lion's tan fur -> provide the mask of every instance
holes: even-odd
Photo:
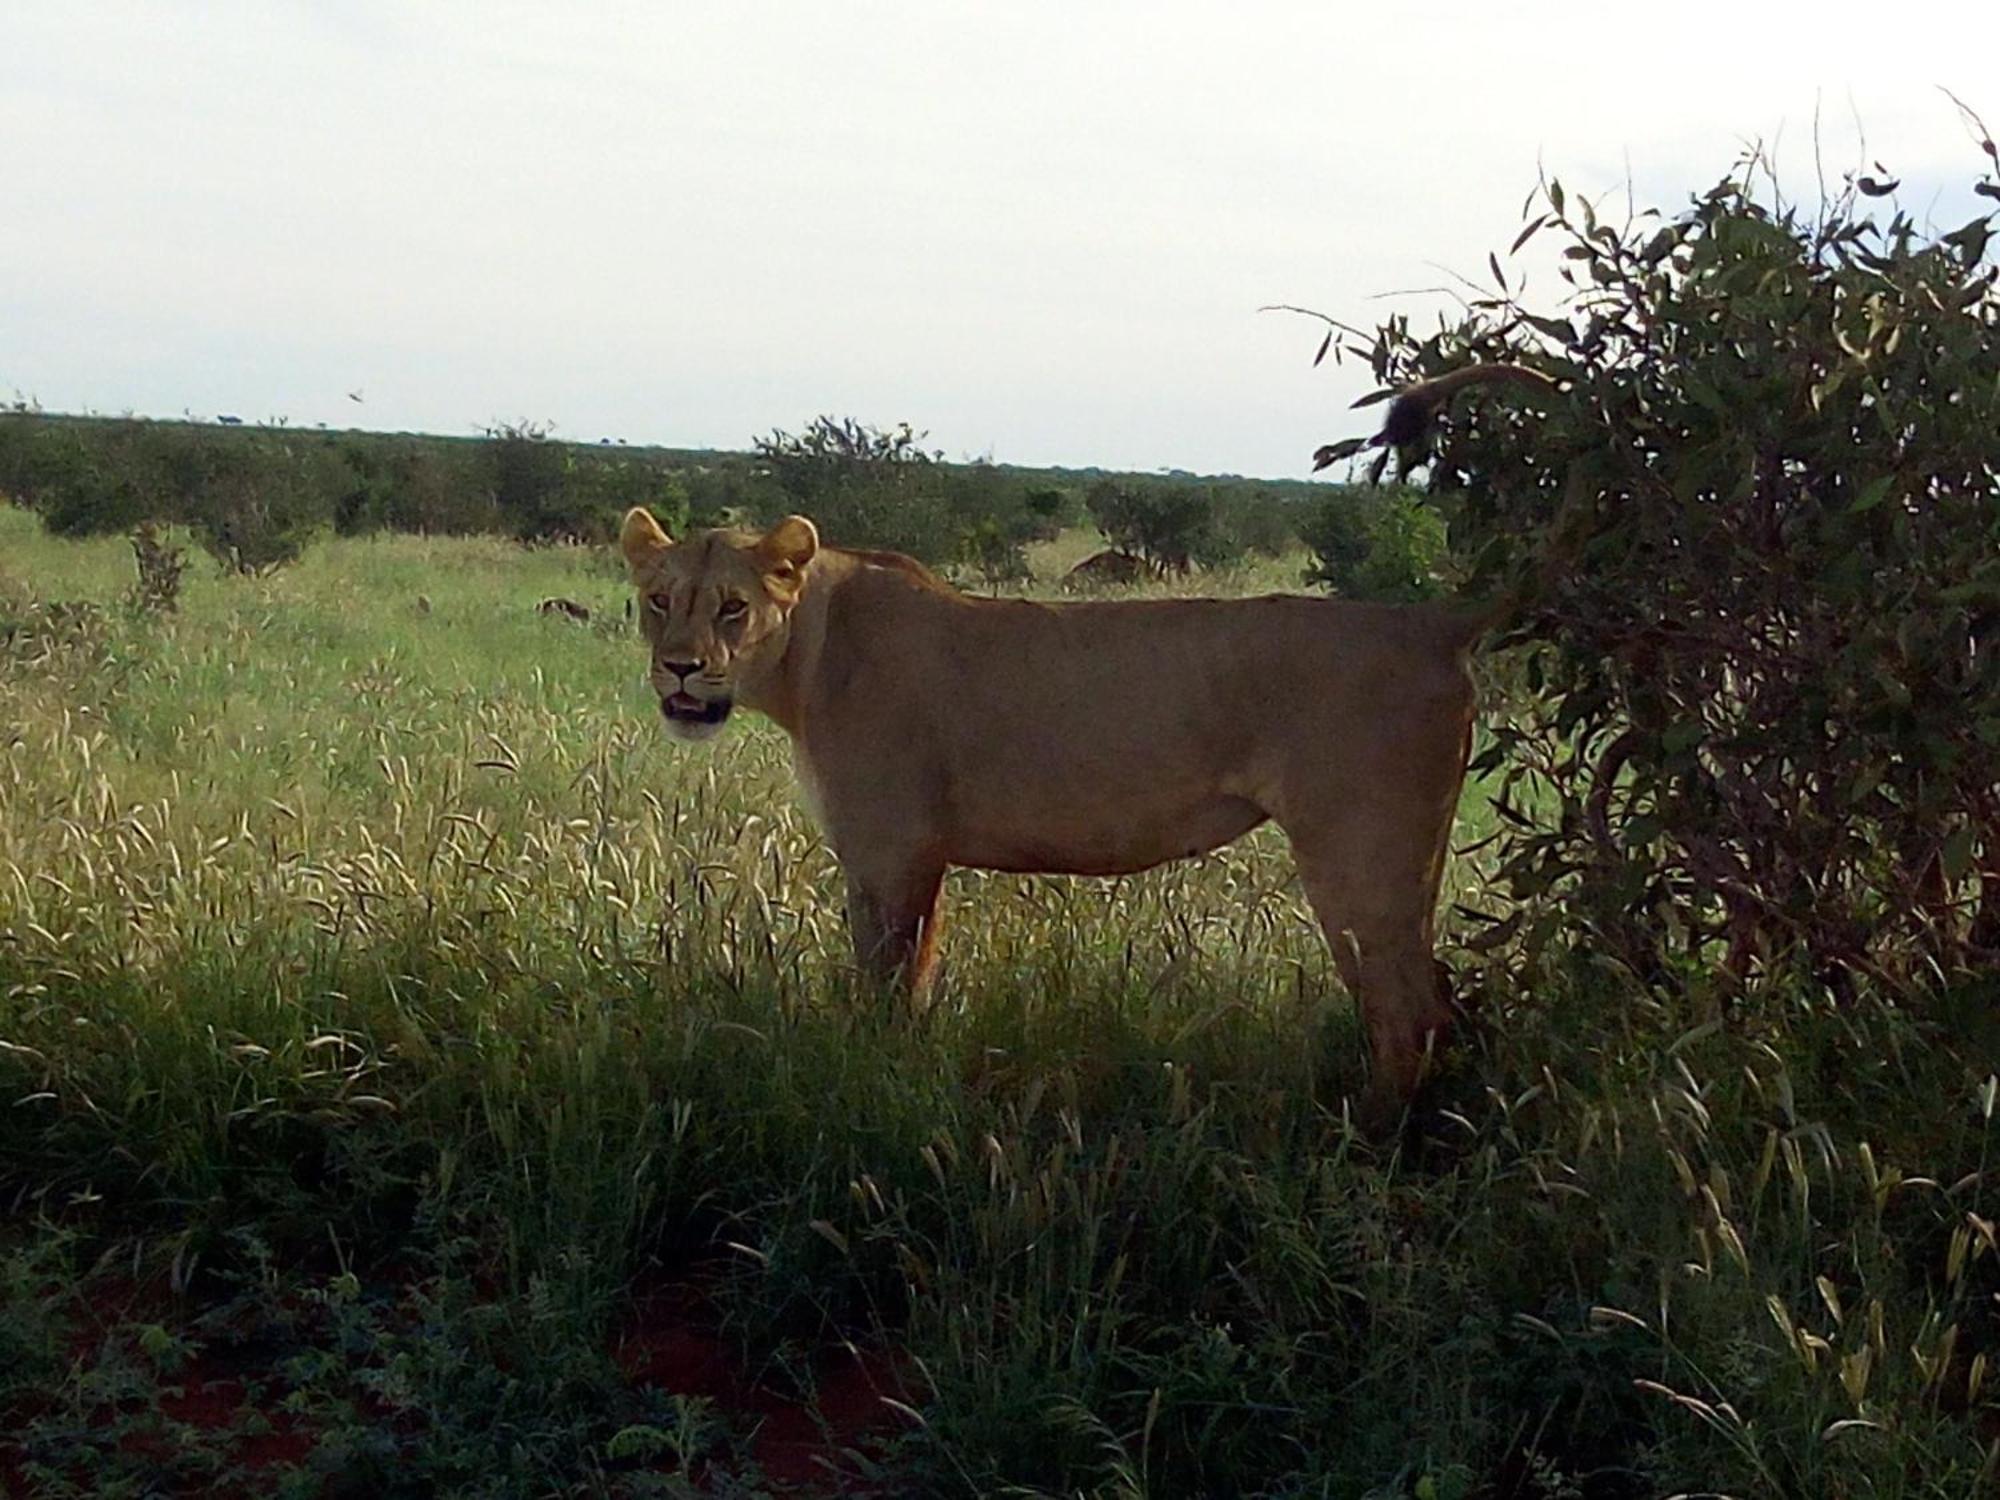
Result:
[[[849,881],[849,916],[858,957],[869,973],[921,986],[933,962],[938,885],[947,866],[1093,874],[1125,873],[1211,850],[1269,819],[1284,827],[1343,976],[1362,1002],[1381,1088],[1401,1097],[1418,1081],[1427,1042],[1448,1019],[1431,968],[1434,908],[1469,742],[1473,696],[1464,658],[1478,622],[1449,607],[1372,605],[1303,597],[1058,603],[966,598],[906,558],[820,547],[810,522],[790,517],[766,534],[706,532],[672,545],[645,512],[633,512],[623,535],[663,699],[683,678],[662,664],[688,665],[694,698],[728,698],[773,717],[791,736],[800,772]],[[713,617],[726,597],[747,598],[748,610],[727,626]]]

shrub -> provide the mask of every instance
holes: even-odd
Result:
[[[971,523],[960,544],[960,561],[973,570],[985,584],[993,586],[1026,581],[1032,577],[1024,549],[1025,538],[1010,528],[1001,519],[990,517]]]
[[[676,474],[686,494],[690,527],[747,524],[760,520],[776,520],[788,510],[788,498],[769,467],[761,463],[723,458],[716,462],[699,464]]]
[[[1445,522],[1435,509],[1413,493],[1344,487],[1309,514],[1301,535],[1312,554],[1304,581],[1324,586],[1346,598],[1406,602],[1435,597],[1443,591],[1441,574],[1448,552]]]
[[[256,571],[295,558],[314,529],[335,517],[339,498],[354,482],[340,454],[325,440],[296,432],[220,431],[186,424],[54,418],[18,413],[0,419],[0,483],[39,514],[51,534],[81,536],[131,531],[149,523],[184,523],[227,568]]]
[[[329,444],[303,435],[232,434],[225,436],[163,431],[162,465],[177,496],[164,513],[191,526],[203,547],[227,569],[244,574],[262,573],[296,560],[315,531],[330,521],[349,473]]]
[[[111,433],[95,431],[90,424],[28,416],[0,418],[0,430],[9,433],[6,476],[0,479],[10,494],[39,513],[46,528],[55,535],[77,537],[122,531],[162,512],[161,482],[140,431],[134,425]]]
[[[509,530],[491,485],[485,481],[483,456],[476,444],[416,440],[393,451],[389,464],[384,524],[393,530],[444,535],[504,534]]]
[[[345,435],[335,441],[335,449],[349,476],[334,502],[332,520],[335,531],[342,536],[358,535],[386,528],[395,502],[394,470],[403,445],[403,440]]]
[[[680,478],[657,461],[574,448],[566,454],[559,508],[566,533],[594,542],[607,542],[615,537],[624,513],[635,505],[649,508],[671,535],[686,529],[689,510],[687,491]]]
[[[1300,507],[1273,489],[1259,486],[1225,490],[1218,494],[1218,523],[1239,552],[1271,558],[1280,557],[1299,538]]]
[[[1310,512],[1301,536],[1312,556],[1304,580],[1345,596],[1352,591],[1357,574],[1369,551],[1369,524],[1370,514],[1381,502],[1363,489],[1342,486]]]
[[[877,429],[853,420],[819,416],[797,435],[779,430],[754,442],[788,508],[811,516],[827,539],[838,544],[893,549],[935,565],[960,557],[965,530],[946,498],[939,454],[923,449],[924,435],[904,423],[893,429]]]
[[[489,427],[483,452],[487,483],[505,524],[514,536],[523,541],[550,541],[574,534],[572,519],[563,499],[566,458],[562,446],[549,440],[550,428],[525,421]]]
[[[1059,491],[1044,490],[1031,494],[1015,474],[986,461],[941,470],[940,476],[957,533],[956,560],[973,570],[983,582],[992,585],[1021,582],[1031,577],[1025,551],[1027,543],[1051,539],[1060,531],[1056,520],[1063,497]]]
[[[1796,960],[1841,994],[1863,973],[1881,981],[2000,958],[2000,313],[1990,213],[1935,233],[1883,198],[1894,185],[1858,178],[1814,214],[1754,194],[1754,158],[1676,215],[1609,224],[1550,181],[1524,234],[1560,233],[1569,299],[1551,312],[1503,290],[1426,339],[1391,320],[1364,349],[1384,383],[1399,384],[1479,360],[1516,359],[1555,377],[1562,394],[1461,397],[1436,423],[1430,485],[1458,497],[1452,540],[1471,563],[1473,588],[1505,601],[1503,639],[1532,644],[1526,671],[1540,698],[1485,754],[1514,790],[1532,782],[1555,812],[1511,834],[1504,872],[1518,896],[1554,894],[1625,962],[1652,976],[1726,959],[1727,973]],[[1976,191],[2000,199],[2000,155],[1984,140],[1990,165]]]
[[[1095,482],[1086,493],[1086,506],[1101,533],[1113,549],[1142,558],[1158,571],[1183,576],[1196,566],[1220,566],[1241,556],[1241,544],[1219,524],[1216,492],[1211,486],[1177,482],[1152,482],[1128,479]]]
[[[1087,513],[1074,493],[1060,488],[1041,487],[1023,492],[1022,503],[1032,530],[1030,540],[1047,541],[1055,539],[1066,525],[1082,525],[1087,518]]]

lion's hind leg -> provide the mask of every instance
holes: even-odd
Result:
[[[1328,940],[1337,969],[1359,1008],[1370,1046],[1374,1102],[1385,1105],[1406,1103],[1422,1081],[1434,1051],[1448,1032],[1454,1014],[1439,985],[1435,957],[1435,912],[1451,824],[1451,802],[1414,798],[1407,800],[1355,799],[1321,819],[1294,819],[1286,824],[1306,894]]]

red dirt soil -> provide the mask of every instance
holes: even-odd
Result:
[[[907,1422],[888,1402],[916,1404],[906,1377],[907,1361],[893,1351],[832,1344],[812,1359],[810,1400],[754,1381],[720,1330],[718,1317],[699,1277],[678,1277],[638,1292],[611,1338],[612,1357],[629,1382],[674,1395],[706,1398],[733,1432],[750,1434],[746,1451],[765,1481],[781,1492],[800,1496],[855,1497],[895,1493],[868,1477],[854,1455],[876,1452]],[[179,1370],[161,1376],[160,1413],[169,1420],[208,1434],[227,1434],[244,1423],[252,1379],[262,1373],[225,1354],[196,1350]],[[91,1286],[87,1314],[71,1332],[69,1355],[75,1365],[93,1360],[104,1339],[140,1321],[171,1323],[175,1309],[163,1288],[108,1281]],[[237,1433],[226,1440],[231,1460],[250,1473],[281,1472],[307,1463],[318,1441],[312,1425],[276,1408],[281,1395],[266,1389],[262,1399],[268,1430]],[[29,1494],[8,1430],[34,1414],[18,1408],[0,1412],[0,1495]],[[138,1459],[172,1459],[168,1441],[154,1431],[123,1435],[119,1446]]]
[[[247,1392],[242,1381],[227,1377],[211,1379],[202,1376],[198,1364],[181,1378],[181,1394],[161,1396],[160,1409],[170,1419],[207,1431],[220,1431],[233,1425],[246,1404]],[[234,1458],[252,1472],[275,1466],[294,1467],[304,1463],[315,1447],[315,1437],[286,1412],[265,1413],[270,1429],[261,1433],[239,1435],[232,1444]]]
[[[880,1492],[853,1463],[849,1449],[865,1453],[897,1430],[902,1420],[888,1401],[914,1405],[901,1358],[891,1351],[859,1349],[850,1344],[834,1345],[814,1359],[810,1402],[750,1382],[716,1326],[715,1317],[695,1283],[682,1281],[663,1284],[636,1298],[612,1349],[615,1361],[633,1384],[652,1385],[669,1394],[707,1398],[734,1426],[755,1428],[749,1454],[768,1483],[801,1494],[850,1497]]]

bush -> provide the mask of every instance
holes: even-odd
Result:
[[[563,498],[566,456],[562,445],[549,441],[549,427],[523,422],[490,427],[483,451],[487,484],[510,532],[522,541],[550,541],[573,534],[572,518]]]
[[[332,521],[335,531],[342,536],[360,535],[387,528],[396,503],[395,469],[405,447],[405,440],[347,435],[335,440],[335,448],[349,475],[334,503]]]
[[[165,507],[165,517],[191,525],[203,547],[228,570],[246,574],[265,572],[296,560],[315,531],[330,521],[349,473],[329,444],[303,435],[234,434],[209,438],[197,431],[160,429],[155,435],[162,443],[161,463],[175,496]]]
[[[827,539],[835,544],[896,550],[931,564],[944,564],[961,556],[966,531],[946,498],[939,454],[923,449],[924,436],[905,423],[893,429],[877,429],[853,420],[820,416],[796,436],[779,430],[754,442],[788,509],[811,516]]]
[[[1260,487],[1223,491],[1218,496],[1218,523],[1237,551],[1269,558],[1278,558],[1300,538],[1300,507],[1273,489]]]
[[[1060,488],[1040,487],[1023,493],[1022,503],[1031,531],[1030,541],[1053,541],[1066,526],[1085,524],[1088,514],[1074,493]]]
[[[1206,485],[1121,479],[1097,481],[1086,493],[1086,505],[1100,532],[1113,549],[1142,558],[1157,571],[1182,577],[1196,566],[1213,567],[1232,562],[1242,555],[1241,543],[1220,525],[1215,488]]]
[[[1025,538],[1013,530],[1002,520],[990,517],[972,523],[961,540],[959,561],[974,571],[985,585],[994,586],[1027,581],[1033,576],[1024,551]]]
[[[14,498],[36,510],[51,534],[72,537],[119,532],[160,514],[162,484],[140,430],[132,426],[113,433],[96,433],[88,424],[28,416],[0,417],[0,430],[9,436],[4,445],[6,468],[0,483]]]
[[[1440,574],[1448,554],[1446,527],[1441,516],[1414,493],[1344,487],[1310,514],[1301,535],[1312,554],[1304,579],[1348,598],[1405,602],[1437,597],[1444,589]]]
[[[636,505],[649,508],[670,534],[677,535],[686,529],[689,512],[687,489],[678,476],[656,461],[573,448],[566,455],[560,504],[568,534],[601,544],[614,539],[625,512]]]
[[[0,485],[38,512],[51,534],[75,537],[130,531],[150,523],[181,523],[192,528],[204,547],[228,567],[252,573],[297,557],[314,529],[335,518],[340,498],[355,482],[342,457],[327,440],[309,434],[259,431],[227,432],[181,424],[40,417],[37,413],[0,416]]]
[[[389,464],[383,524],[392,530],[441,535],[507,534],[506,520],[490,485],[484,481],[484,460],[476,444],[414,440],[392,451]]]
[[[980,462],[941,470],[944,492],[958,535],[955,560],[969,568],[988,586],[1022,582],[1032,576],[1024,550],[1030,542],[1050,540],[1060,532],[1058,521],[1063,499],[1061,491],[1043,489],[1030,493],[1017,475],[990,463]]]
[[[333,525],[343,536],[384,530],[431,535],[503,534],[509,531],[494,495],[487,457],[478,443],[375,435],[345,435],[335,445],[349,477],[334,504]]]
[[[1458,497],[1452,531],[1479,591],[1504,600],[1503,639],[1532,644],[1526,672],[1541,696],[1482,759],[1555,810],[1510,835],[1504,875],[1520,897],[1555,895],[1620,959],[1648,976],[1799,963],[1842,994],[1858,979],[1969,972],[2000,959],[2000,319],[1991,213],[1939,234],[1881,198],[1894,186],[1859,178],[1813,215],[1754,195],[1752,159],[1677,215],[1607,224],[1551,181],[1523,235],[1560,233],[1570,298],[1552,313],[1502,293],[1422,341],[1394,320],[1366,350],[1384,383],[1399,384],[1476,361],[1515,359],[1556,378],[1563,393],[1531,398],[1464,396],[1437,423],[1430,484]],[[1989,168],[1977,191],[2000,199],[2000,168]]]
[[[677,472],[686,496],[690,526],[700,527],[749,524],[759,520],[776,520],[788,510],[787,496],[770,469],[761,463],[725,458],[718,462],[705,463]]]

